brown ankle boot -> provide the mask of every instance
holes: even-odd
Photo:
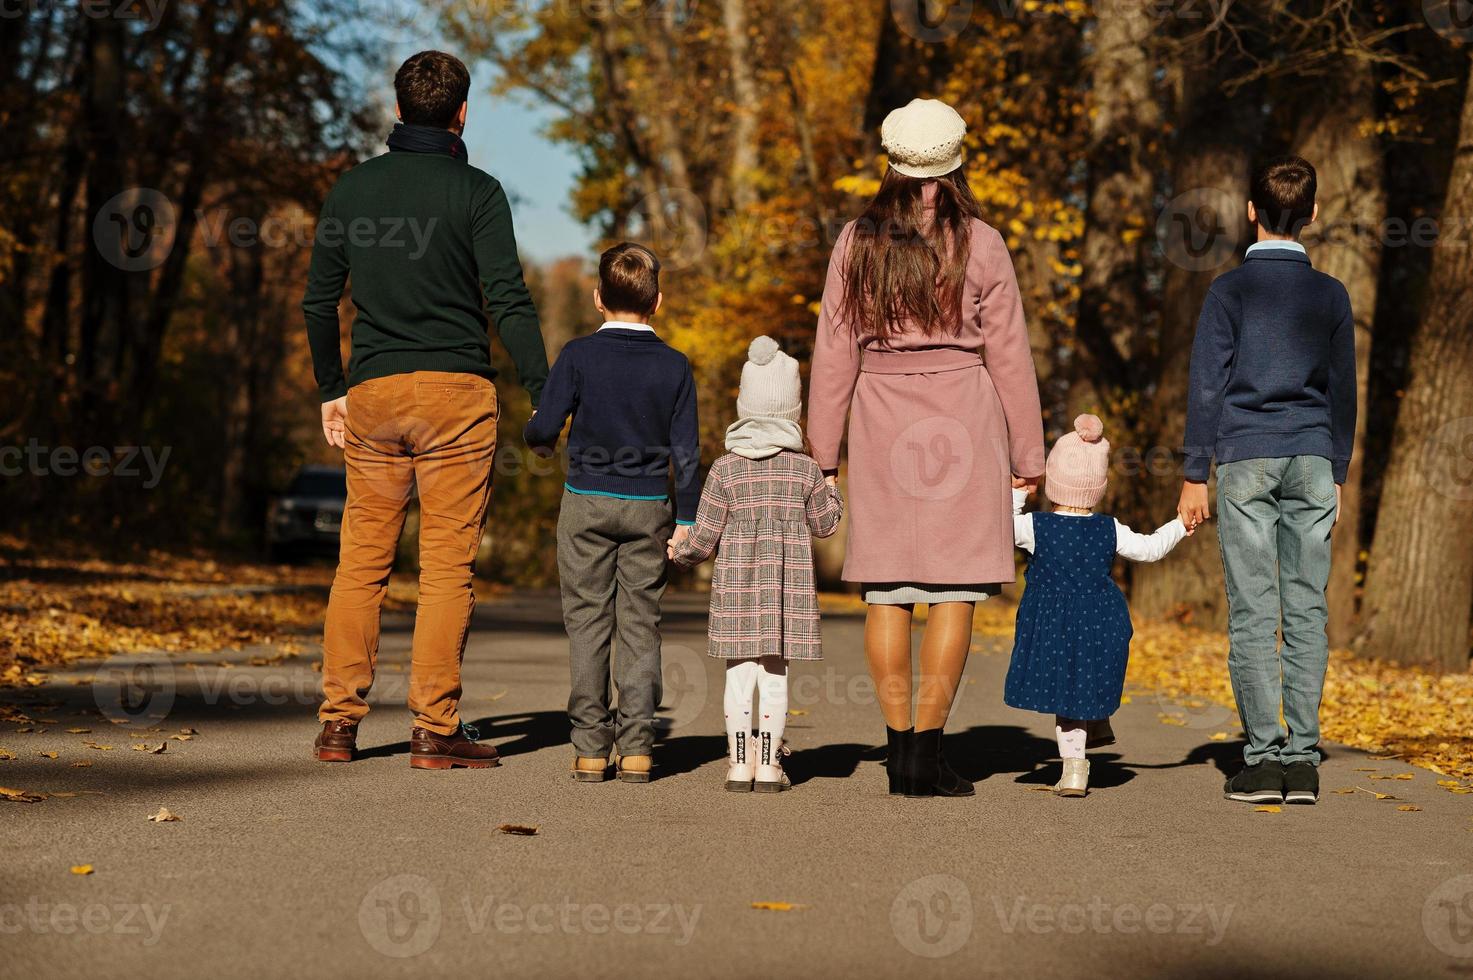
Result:
[[[411,767],[417,769],[443,770],[458,766],[468,768],[488,768],[499,765],[499,754],[492,744],[476,742],[474,729],[463,725],[459,731],[449,735],[442,735],[417,726],[412,729],[410,744]]]
[[[317,760],[327,762],[345,762],[352,761],[356,748],[357,723],[338,720],[325,722],[314,743],[314,750]]]

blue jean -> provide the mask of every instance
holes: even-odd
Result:
[[[1319,763],[1319,710],[1328,658],[1326,589],[1330,570],[1330,536],[1335,519],[1336,493],[1330,461],[1317,455],[1274,459],[1249,459],[1217,466],[1219,533],[1229,608],[1229,671],[1240,718],[1248,741],[1243,754],[1249,766],[1267,760]],[[1277,640],[1282,626],[1282,650]]]

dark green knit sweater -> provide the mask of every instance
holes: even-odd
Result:
[[[522,275],[507,198],[497,179],[449,154],[395,150],[364,162],[342,176],[329,194],[319,219],[303,306],[316,377],[323,402],[345,395],[348,387],[370,379],[415,371],[450,371],[493,378],[486,321],[488,311],[535,407],[549,369],[538,317]],[[338,305],[348,277],[356,313],[351,336],[351,357],[345,382],[341,359]]]

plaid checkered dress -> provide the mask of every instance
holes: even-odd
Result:
[[[827,537],[836,531],[844,509],[840,491],[828,486],[817,463],[806,455],[785,451],[759,461],[728,453],[715,462],[707,475],[694,528],[674,558],[683,565],[695,565],[716,554],[709,618],[709,655],[726,659],[749,659],[772,655],[795,660],[821,660],[820,624],[812,552],[812,536]]]

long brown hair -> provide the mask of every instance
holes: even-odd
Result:
[[[970,248],[969,220],[981,218],[981,210],[968,185],[961,168],[933,180],[937,190],[932,215],[928,220],[924,191],[927,180],[906,176],[888,168],[878,191],[855,223],[845,273],[846,283],[840,317],[856,333],[888,337],[898,333],[904,322],[918,324],[930,335],[959,333],[962,289]]]

